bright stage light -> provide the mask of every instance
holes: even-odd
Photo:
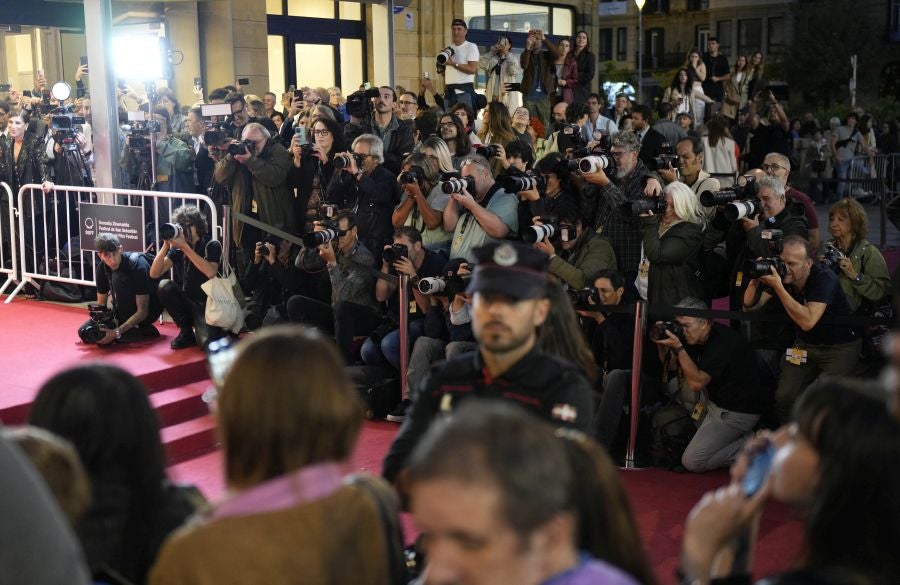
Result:
[[[127,36],[117,36],[113,38],[113,55],[116,77],[123,79],[132,79],[155,80],[164,77],[162,48],[159,36],[155,34],[131,34]]]

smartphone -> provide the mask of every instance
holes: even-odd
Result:
[[[0,92],[9,92],[11,89],[11,84],[0,84]]]
[[[368,81],[364,83],[364,89],[366,90],[371,89],[371,85]]]
[[[749,463],[748,468],[742,480],[742,489],[745,497],[749,498],[756,494],[765,482],[769,474],[775,453],[775,448],[771,444],[765,449],[753,454]]]
[[[42,68],[37,70],[37,75],[40,77],[44,77],[44,68],[43,70]]]
[[[227,337],[210,342],[208,347],[207,364],[211,380],[215,386],[203,394],[202,398],[204,402],[211,403],[215,401],[217,396],[217,389],[222,388],[225,379],[237,354],[235,344]]]
[[[423,78],[426,79],[430,79],[430,74],[428,71],[424,71],[423,74]]]
[[[299,144],[308,144],[308,131],[307,127],[301,124],[294,128],[294,133],[295,137],[297,137]]]
[[[22,94],[24,98],[25,97],[32,97],[32,92],[29,90],[23,90]]]
[[[194,80],[194,87],[198,88],[202,87],[201,78],[199,77],[195,77]]]
[[[49,103],[50,99],[52,95],[50,90],[48,89],[43,89],[41,93],[42,93],[42,99],[45,103]]]
[[[304,99],[304,94],[303,90],[299,90],[295,89],[294,91],[293,89],[293,95],[294,99]]]
[[[249,78],[239,78],[238,80],[238,84],[242,86],[249,86],[250,80],[249,82]]]
[[[88,60],[87,56],[81,56],[80,59],[80,64],[81,66],[85,66],[88,65]]]

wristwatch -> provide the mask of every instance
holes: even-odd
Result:
[[[683,345],[679,345],[681,346],[671,348],[674,354],[676,355],[682,352],[684,349]]]
[[[862,273],[857,273],[857,276],[851,281],[856,285],[857,285],[861,284],[863,275]]]
[[[119,328],[116,328],[114,331],[117,340],[120,340],[122,336],[122,334]]]

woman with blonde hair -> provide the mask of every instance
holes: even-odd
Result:
[[[705,226],[705,217],[698,197],[685,183],[673,182],[664,188],[665,211],[658,215],[650,211],[641,212],[642,256],[635,285],[643,298],[653,304],[673,306],[686,297],[707,298],[704,286],[697,275],[698,267],[698,254],[702,243]]]
[[[422,153],[434,161],[440,173],[452,173],[456,171],[454,167],[451,154],[446,142],[442,139],[436,136],[432,136],[423,141],[419,149]]]
[[[173,536],[163,547],[150,578],[150,584],[188,583],[203,584],[253,583],[290,584],[301,580],[310,583],[356,583],[378,585],[391,582],[391,569],[397,559],[387,552],[400,549],[394,539],[397,508],[388,486],[375,477],[345,477],[345,463],[352,453],[364,416],[354,389],[342,368],[343,361],[334,344],[315,331],[294,326],[276,326],[241,343],[217,398],[219,433],[223,443],[228,497],[205,516]]]

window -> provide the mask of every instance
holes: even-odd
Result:
[[[616,44],[616,60],[621,61],[627,61],[627,28],[621,27],[617,28],[616,35],[617,39]]]
[[[665,63],[665,30],[662,28],[652,28],[645,31],[644,58],[644,66],[653,69],[657,69],[663,67]]]
[[[669,0],[648,0],[643,12],[650,14],[669,14]]]
[[[704,48],[707,47],[709,37],[711,36],[709,26],[705,25],[700,25],[695,28],[695,46]]]
[[[283,0],[266,0],[266,13],[273,15],[283,15]]]
[[[688,11],[704,11],[709,10],[709,0],[688,0]]]
[[[335,14],[335,4],[333,0],[287,0],[287,12],[289,16],[305,17],[324,18],[333,19]]]
[[[720,47],[720,53],[727,55],[731,54],[733,45],[733,23],[729,20],[724,20],[717,23],[717,35]],[[707,48],[702,46],[700,50],[704,50]]]
[[[738,54],[748,54],[760,50],[762,46],[761,30],[762,26],[761,19],[744,19],[738,21]]]
[[[776,53],[780,52],[784,44],[784,37],[785,19],[782,17],[768,18],[768,32],[767,53]]]
[[[599,30],[598,46],[597,48],[599,61],[609,61],[613,60],[613,29],[609,28]]]
[[[527,4],[498,0],[464,0],[463,7],[464,17],[470,29],[514,33],[525,33],[533,29],[541,29],[553,35],[561,35],[570,36],[574,34],[574,12],[572,8],[546,4]]]
[[[552,34],[557,35],[571,36],[574,32],[573,21],[573,10],[568,8],[562,8],[554,7],[552,10]]]

